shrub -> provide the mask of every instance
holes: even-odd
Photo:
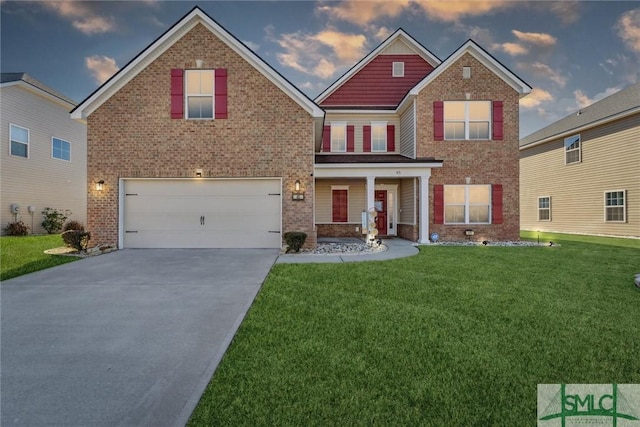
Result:
[[[288,247],[287,248],[286,253],[291,252],[289,251],[294,251],[298,253],[306,240],[307,234],[303,232],[288,232],[284,234],[285,241]]]
[[[90,239],[90,233],[83,230],[67,230],[61,234],[61,236],[66,245],[80,251],[86,250],[88,243]]]
[[[71,213],[72,212],[68,210],[60,211],[47,207],[41,212],[45,218],[41,224],[48,234],[53,234],[61,231],[64,224],[66,220]]]
[[[62,230],[64,232],[70,230],[76,230],[85,231],[84,226],[81,222],[74,220],[72,220],[67,222],[64,226]]]
[[[29,227],[21,221],[17,221],[9,224],[4,228],[6,235],[11,236],[23,236],[28,235],[29,231]]]

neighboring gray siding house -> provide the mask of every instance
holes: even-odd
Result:
[[[0,83],[1,130],[0,209],[0,225],[2,229],[17,219],[28,225],[34,234],[46,233],[41,224],[43,219],[42,210],[47,207],[72,211],[70,218],[84,223],[86,219],[87,181],[86,167],[87,161],[86,138],[86,124],[71,119],[70,113],[77,103],[24,73],[2,73]],[[19,207],[19,213],[12,212],[12,204]]]
[[[574,113],[520,140],[520,189],[521,229],[526,230],[610,236],[640,237],[640,83],[637,83]]]

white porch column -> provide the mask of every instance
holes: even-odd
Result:
[[[429,180],[431,173],[430,168],[427,173],[420,175],[420,208],[419,241],[420,244],[430,244],[429,237]]]
[[[375,199],[375,177],[373,176],[367,176],[367,182],[366,186],[367,196],[367,204],[366,206],[367,212],[372,208],[374,207]]]

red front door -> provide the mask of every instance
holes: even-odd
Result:
[[[378,230],[378,234],[382,236],[386,236],[388,232],[387,227],[387,190],[375,190],[375,206],[377,213],[376,223],[376,227]]]

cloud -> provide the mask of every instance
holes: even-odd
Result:
[[[373,36],[376,40],[381,42],[387,39],[392,33],[392,31],[388,28],[384,26],[377,28],[373,26],[370,26],[366,28],[366,32],[373,34]]]
[[[606,89],[602,92],[595,95],[594,98],[590,98],[580,89],[576,90],[573,92],[575,99],[576,105],[581,109],[585,108],[597,101],[609,96],[617,92],[622,88],[618,87],[611,87]]]
[[[315,34],[300,31],[293,33],[283,34],[278,37],[273,35],[273,27],[266,27],[267,37],[278,44],[284,50],[275,56],[281,64],[306,74],[317,76],[325,80],[336,74],[338,70],[351,65],[363,57],[366,52],[366,39],[365,35],[343,33],[331,28],[326,29]]]
[[[461,18],[468,16],[477,16],[500,10],[514,5],[514,2],[506,0],[478,0],[468,1],[400,0],[378,0],[372,1],[346,0],[338,3],[325,3],[319,5],[316,11],[327,14],[331,17],[363,26],[382,18],[394,18],[405,12],[415,14],[421,11],[432,21],[457,22]]]
[[[85,66],[92,74],[98,84],[102,84],[119,70],[115,60],[111,57],[95,55],[90,57],[85,57]]]
[[[516,38],[524,42],[539,46],[547,47],[555,45],[557,39],[549,34],[544,33],[522,32],[514,29],[512,32]]]
[[[629,49],[639,54],[640,54],[640,9],[636,9],[634,10],[630,10],[622,14],[616,24],[616,28],[620,37],[625,43]]]
[[[520,99],[519,103],[521,107],[526,108],[533,108],[537,107],[544,102],[553,101],[553,96],[549,92],[543,89],[538,88],[534,88],[526,97]],[[538,110],[542,110],[539,107]]]
[[[518,69],[519,69],[531,72],[537,76],[549,79],[561,87],[566,86],[567,78],[551,68],[545,64],[539,62],[527,63],[521,62],[516,65]]]
[[[579,4],[577,1],[569,1],[565,0],[561,1],[547,3],[547,2],[542,3],[544,8],[550,6],[551,11],[559,18],[562,23],[566,25],[571,24],[575,22],[579,19],[580,15]]]
[[[322,4],[317,7],[318,12],[326,13],[331,17],[363,26],[382,17],[393,18],[401,14],[405,8],[409,7],[409,0],[384,1],[386,0],[368,1],[349,0],[338,3]]]
[[[112,17],[108,17],[100,16],[89,7],[90,3],[80,2],[68,0],[62,1],[46,1],[41,4],[59,15],[71,21],[74,28],[88,35],[103,33],[109,32],[115,30],[115,25]]]
[[[492,45],[493,50],[501,50],[508,54],[512,56],[523,55],[528,53],[529,51],[528,49],[520,44],[516,43],[511,43],[507,42],[507,43],[498,44],[498,43]]]

